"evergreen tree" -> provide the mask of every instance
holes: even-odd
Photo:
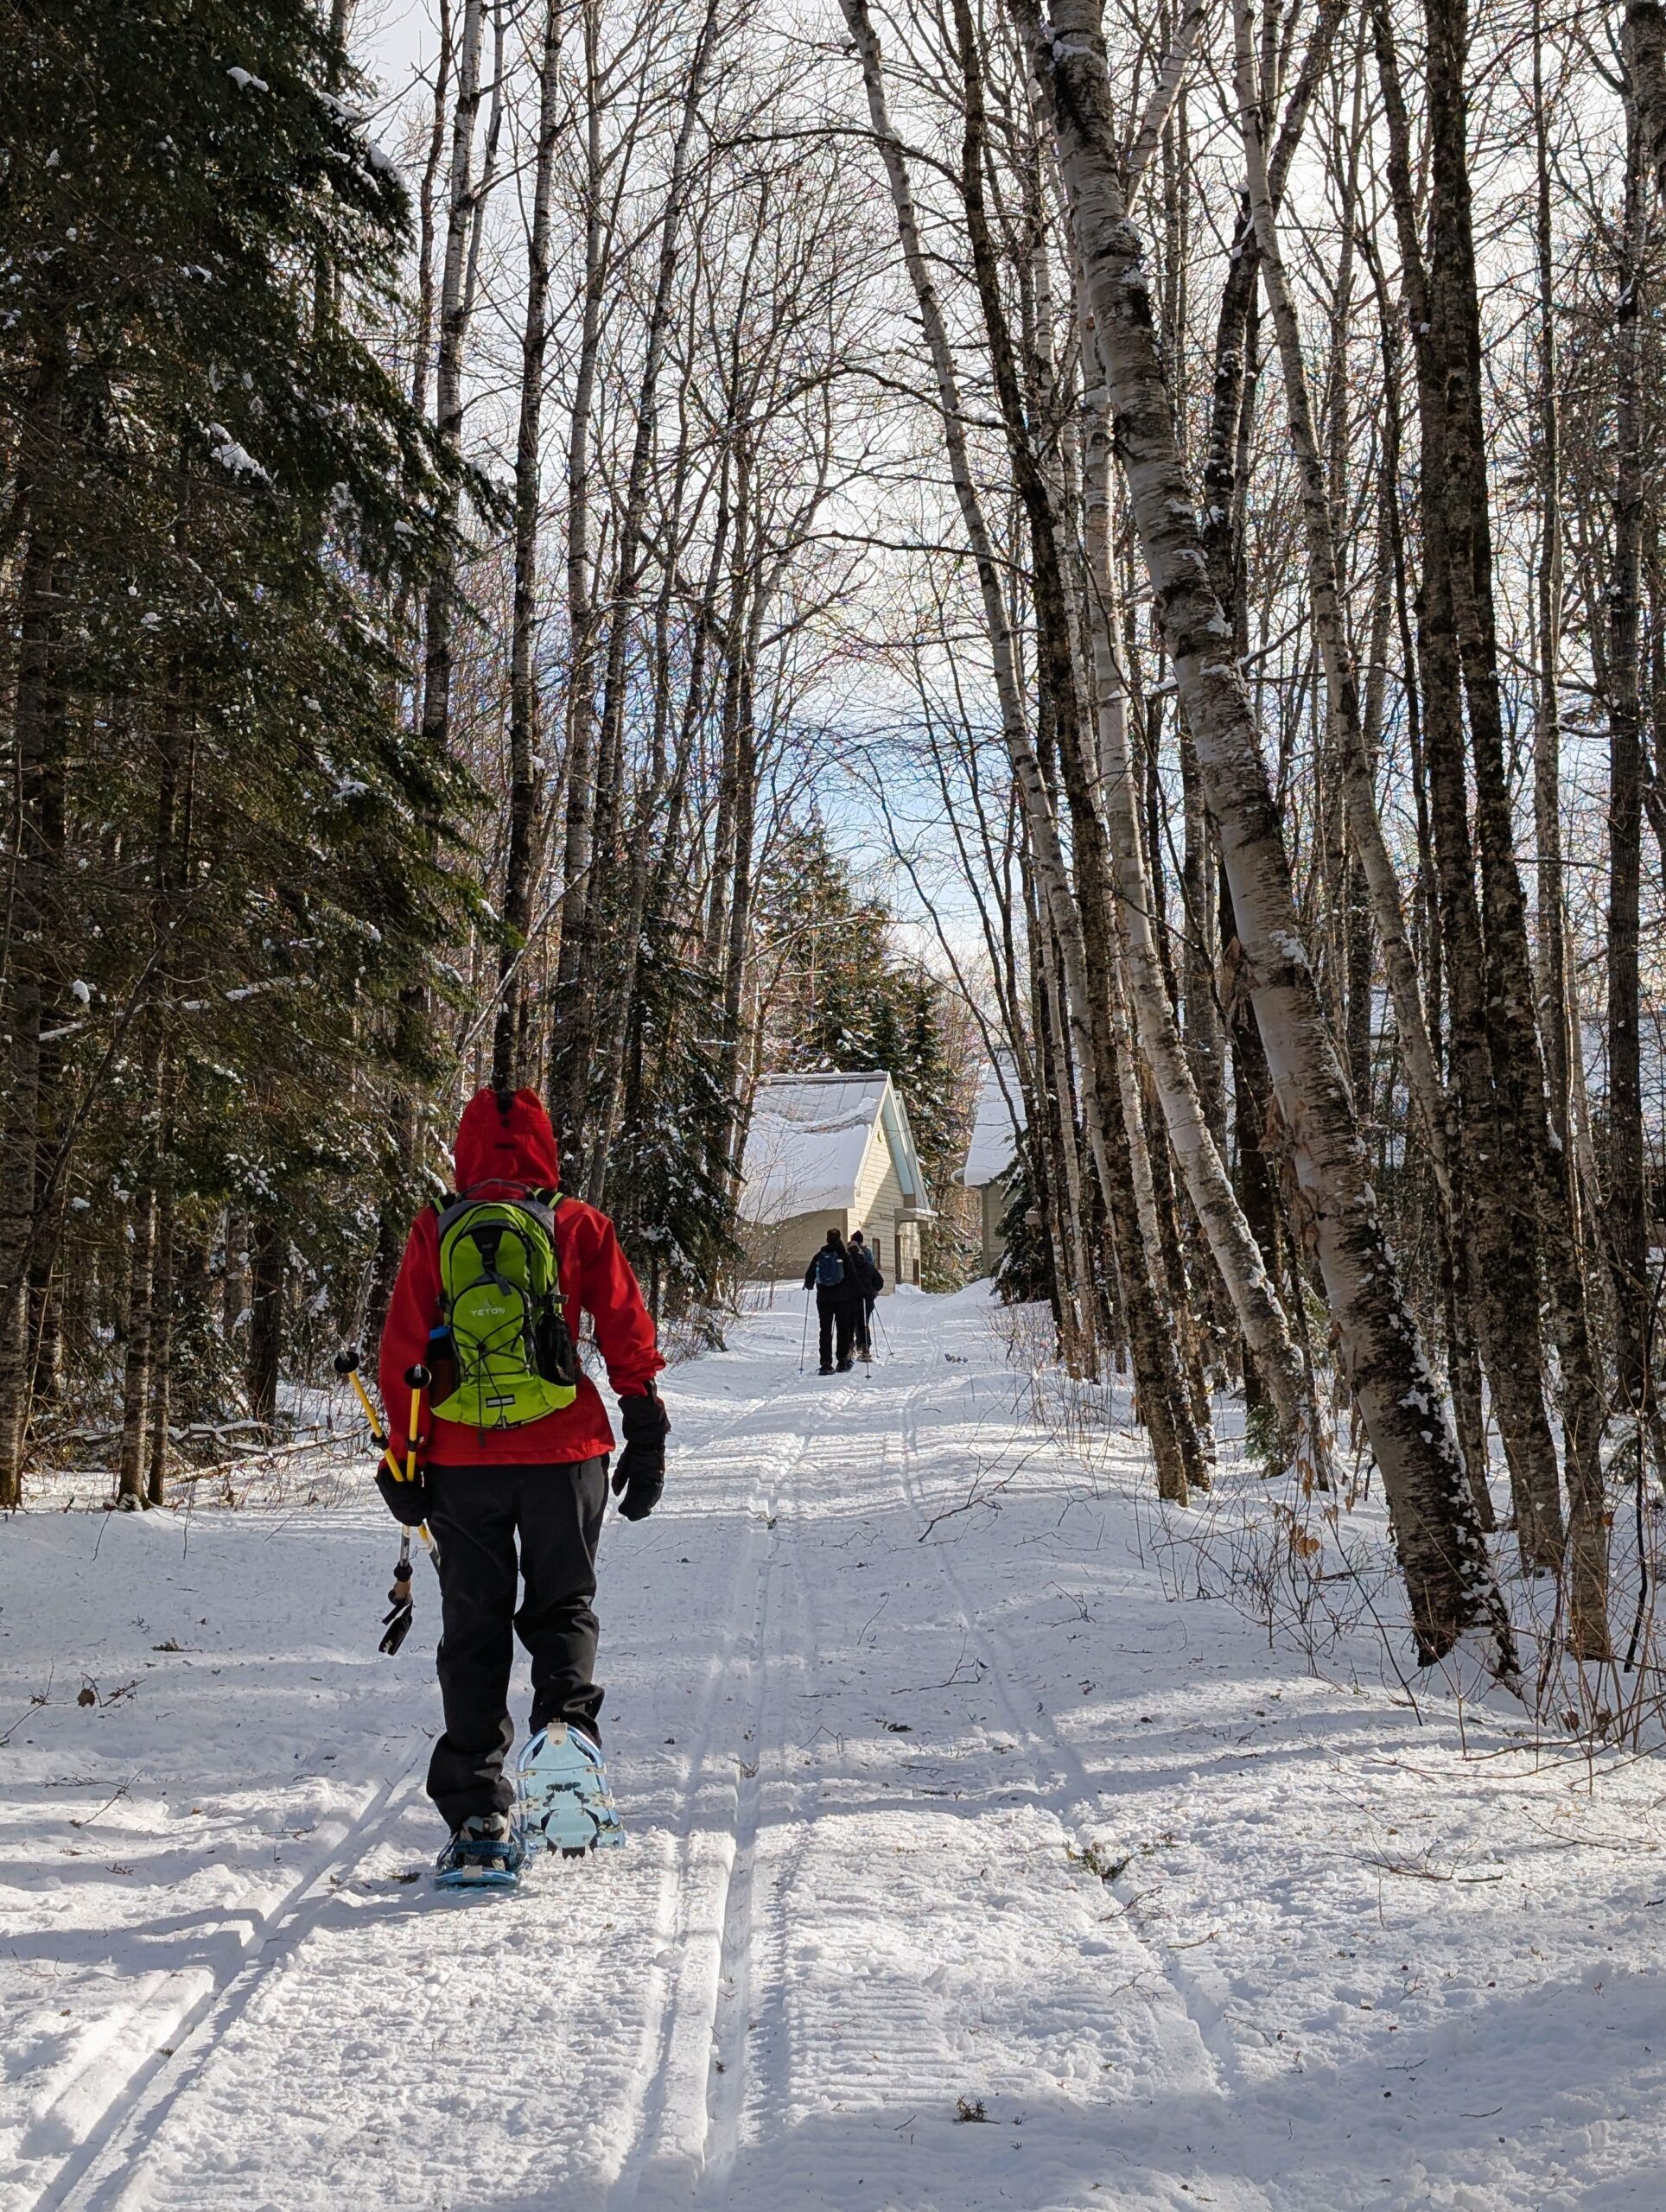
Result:
[[[314,1236],[352,1180],[373,1172],[384,1006],[433,966],[473,909],[455,836],[469,786],[412,731],[407,664],[393,610],[440,553],[446,488],[460,473],[377,359],[409,226],[404,187],[343,100],[356,81],[322,19],[292,0],[161,0],[142,6],[51,0],[7,12],[0,51],[0,251],[7,281],[0,340],[9,541],[3,545],[16,895],[6,940],[5,1166],[0,1192],[0,1501],[16,1494],[33,1339],[60,1335],[65,1303],[113,1306],[128,1338],[124,1486],[133,1494],[158,1345],[172,1313],[173,1231],[200,1238],[201,1208],[233,1201],[264,1224],[269,1250]]]

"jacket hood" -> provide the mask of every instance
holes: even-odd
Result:
[[[534,1090],[523,1089],[509,1096],[506,1112],[499,1106],[498,1094],[488,1086],[472,1097],[463,1113],[454,1147],[456,1187],[460,1193],[497,1182],[549,1191],[560,1187],[560,1161],[555,1135],[544,1106]]]

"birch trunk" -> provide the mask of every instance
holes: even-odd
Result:
[[[1238,459],[1256,382],[1250,358],[1257,259],[1253,223],[1247,206],[1239,212],[1217,320],[1208,447],[1201,472],[1204,498],[1203,537],[1216,594],[1243,628],[1243,610],[1241,568],[1241,507],[1246,473]],[[1321,0],[1297,80],[1289,98],[1269,168],[1269,194],[1275,211],[1347,1]],[[1234,650],[1241,657],[1247,650],[1247,637],[1237,635]]]
[[[1172,116],[1193,51],[1210,9],[1210,0],[1183,0],[1180,14],[1129,154],[1125,192],[1130,212],[1135,205],[1149,164]]]
[[[1472,1251],[1465,1256],[1481,1353],[1509,1469],[1518,1544],[1529,1570],[1556,1571],[1565,1542],[1554,1440],[1545,1410],[1539,1340],[1539,1270],[1533,1173],[1511,1118],[1517,1103],[1499,1071],[1497,1023],[1489,1020],[1486,938],[1476,890],[1477,859],[1470,818],[1454,521],[1460,539],[1470,525],[1447,496],[1447,481],[1459,463],[1451,448],[1444,378],[1436,354],[1433,277],[1426,270],[1414,206],[1409,135],[1386,10],[1378,6],[1374,17],[1389,145],[1388,168],[1415,341],[1421,434],[1419,488],[1424,568],[1418,602],[1418,652],[1423,682],[1423,737],[1440,950],[1447,990],[1448,1058],[1458,1115],[1465,1224]]]
[[[1377,814],[1371,767],[1362,724],[1357,671],[1345,633],[1327,473],[1313,418],[1297,316],[1284,271],[1262,132],[1253,29],[1248,0],[1235,0],[1237,91],[1260,278],[1273,319],[1285,386],[1290,432],[1300,485],[1310,594],[1333,734],[1336,738],[1349,833],[1365,879],[1396,1015],[1408,1090],[1418,1113],[1442,1202],[1450,1209],[1453,1194],[1446,1140],[1444,1101],[1424,1011],[1421,985],[1394,867]]]
[[[1642,839],[1641,564],[1644,491],[1642,404],[1641,315],[1647,219],[1641,124],[1634,88],[1628,88],[1625,199],[1616,309],[1615,461],[1612,567],[1608,582],[1609,868],[1607,925],[1608,1169],[1604,1224],[1612,1284],[1616,1364],[1622,1398],[1639,1424],[1647,1419],[1650,1392],[1644,1337],[1648,1327],[1649,1281],[1639,1020],[1639,944]]]
[[[1314,1233],[1342,1366],[1356,1395],[1383,1473],[1421,1658],[1433,1662],[1473,1624],[1486,1630],[1500,1668],[1513,1669],[1508,1628],[1450,1431],[1381,1226],[1343,1072],[1325,1027],[1313,975],[1298,930],[1287,854],[1248,699],[1230,658],[1230,626],[1209,582],[1195,508],[1176,448],[1172,405],[1154,338],[1141,239],[1127,219],[1118,182],[1106,54],[1094,0],[1058,0],[1050,31],[1043,32],[1033,0],[1012,0],[1049,101],[1136,529],[1223,852],[1260,1033]]]
[[[467,0],[458,58],[458,91],[454,112],[448,194],[448,216],[439,306],[439,344],[436,382],[436,426],[442,437],[455,448],[460,447],[463,416],[462,371],[467,320],[467,290],[474,200],[472,181],[474,140],[483,89],[480,74],[486,0]],[[448,553],[437,563],[427,594],[422,728],[428,742],[443,749],[449,740],[455,556]]]
[[[1117,1090],[1104,1118],[1114,1183],[1102,1179],[1121,1269],[1122,1287],[1140,1411],[1152,1439],[1160,1497],[1186,1506],[1193,1490],[1205,1491],[1211,1487],[1207,1456],[1184,1390],[1174,1341],[1176,1315],[1163,1319],[1161,1228],[1144,1128],[1142,1102],[1118,976],[1114,963],[1103,976],[1106,1020],[1114,1058]]]
[[[1542,0],[1535,0],[1532,28],[1539,393],[1541,547],[1536,582],[1538,620],[1539,695],[1534,735],[1534,803],[1536,855],[1540,1027],[1545,1056],[1553,1128],[1562,1144],[1572,1147],[1566,915],[1561,811],[1561,682],[1563,564],[1560,369],[1555,287],[1552,175],[1542,60]]]
[[[1488,1039],[1508,1160],[1534,1191],[1550,1330],[1561,1367],[1565,1465],[1570,1500],[1567,1573],[1570,1645],[1583,1657],[1608,1656],[1606,1511],[1601,1446],[1606,1408],[1589,1332],[1571,1160],[1551,1141],[1536,1026],[1524,898],[1515,855],[1513,808],[1499,678],[1488,472],[1481,386],[1482,337],[1466,149],[1468,0],[1425,0],[1430,156],[1429,363],[1438,376],[1446,460],[1439,488],[1448,552],[1474,779],[1484,919]],[[1520,1317],[1537,1345],[1537,1311]],[[1510,1294],[1524,1301],[1527,1284],[1517,1283]]]
[[[450,0],[439,0],[432,117],[428,146],[418,194],[418,235],[416,256],[417,308],[410,385],[412,405],[420,415],[426,411],[432,342],[435,302],[433,258],[435,235],[435,194],[444,145],[444,130],[451,75],[453,17]]]
[[[585,264],[580,338],[569,423],[566,576],[569,664],[567,688],[566,798],[554,1007],[559,1013],[570,995],[589,890],[595,794],[595,739],[594,658],[596,626],[590,507],[593,427],[605,290],[609,263],[609,226],[604,213],[603,94],[601,77],[599,0],[583,0],[586,138],[584,191]],[[569,1140],[563,1101],[553,1080],[549,1084],[558,1140]]]
[[[1128,1182],[1125,1161],[1120,1184],[1111,1154],[1109,1116],[1113,1103],[1102,1095],[1080,916],[1074,902],[1051,799],[1026,723],[1003,588],[1005,569],[996,559],[972,474],[952,352],[919,231],[900,143],[891,124],[886,103],[880,49],[865,0],[840,0],[862,67],[873,126],[892,194],[904,260],[914,291],[936,384],[947,460],[979,584],[1004,741],[1024,813],[1038,880],[1064,963],[1067,1013],[1075,1062],[1081,1073],[1083,1118],[1108,1212]],[[1185,1475],[1175,1440],[1152,1427],[1160,1488],[1175,1496],[1184,1491]],[[1145,1408],[1147,1421],[1161,1421],[1156,1408]]]
[[[1143,1055],[1156,1086],[1171,1145],[1192,1208],[1232,1302],[1235,1315],[1289,1442],[1307,1437],[1316,1448],[1321,1433],[1288,1325],[1211,1133],[1173,1014],[1158,956],[1127,733],[1125,696],[1112,643],[1109,512],[1109,424],[1103,407],[1091,397],[1085,469],[1085,538],[1102,778],[1129,981]]]
[[[510,791],[507,847],[500,914],[504,934],[499,964],[499,1003],[493,1033],[492,1080],[499,1089],[514,1087],[524,1071],[523,970],[531,904],[537,809],[539,702],[535,661],[542,408],[548,336],[551,209],[558,123],[561,0],[547,0],[539,77],[540,94],[531,221],[529,241],[515,478],[514,559],[510,672]]]
[[[1158,1456],[1161,1493],[1183,1501],[1189,1485],[1204,1480],[1205,1459],[1177,1355],[1182,1317],[1172,1312],[1166,1327],[1158,1319],[1164,1272],[1161,1243],[1146,1249],[1133,1178],[1144,1160],[1142,1122],[1122,1111],[1115,1027],[1116,938],[1110,870],[1090,768],[1077,656],[1077,626],[1071,618],[1056,494],[1040,462],[1025,411],[983,190],[987,137],[981,48],[969,0],[952,0],[966,104],[959,182],[999,410],[1028,533],[1040,685],[1052,719],[1070,814],[1072,871],[1093,1083],[1108,1139],[1101,1183],[1122,1262],[1136,1377]],[[1165,1464],[1164,1431],[1173,1438],[1179,1465]]]
[[[1079,1174],[1079,1155],[1071,1137],[1078,1172],[1073,1190],[1065,1166],[1065,1141],[1069,1088],[1062,1066],[1068,1031],[1059,973],[1061,964],[1056,938],[1044,908],[1037,905],[1033,868],[1025,871],[1021,888],[1025,916],[1031,1007],[1035,1027],[1035,1073],[1031,1089],[1026,1094],[1025,1130],[1031,1196],[1045,1243],[1047,1288],[1059,1359],[1071,1375],[1082,1370],[1077,1304],[1091,1277],[1085,1265],[1077,1273],[1076,1249],[1084,1242],[1088,1224]]]
[[[1064,1203],[1062,1220],[1052,1224],[1059,1285],[1064,1357],[1069,1372],[1091,1376],[1097,1370],[1091,1305],[1092,1274],[1087,1248],[1088,1219],[1073,1112],[1070,1109],[1069,1090],[1059,1070],[1049,1083],[1053,1105],[1052,1128]],[[1048,1038],[1055,1043],[1068,1033],[1065,1019],[1060,959],[1056,935],[1048,924],[1036,931],[1042,989],[1046,995]]]

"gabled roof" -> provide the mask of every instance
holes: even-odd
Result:
[[[767,1226],[804,1213],[854,1208],[862,1172],[877,1130],[883,1129],[907,1206],[925,1216],[932,1211],[903,1103],[886,1071],[813,1072],[764,1077],[757,1086],[743,1161],[739,1209],[743,1220]]]
[[[973,1125],[960,1180],[969,1188],[980,1188],[1008,1174],[1016,1161],[1019,1137],[1024,1128],[1025,1105],[1012,1063],[1003,1058],[1000,1065],[986,1065],[981,1078]]]

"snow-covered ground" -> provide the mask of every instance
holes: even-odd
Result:
[[[416,1633],[392,1662],[374,1650],[394,1537],[366,1485],[365,1503],[124,1517],[35,1510],[0,1529],[0,2212],[57,2206],[180,2212],[613,2212],[630,2207],[905,2212],[1180,2207],[1656,2212],[1666,2201],[1666,2018],[1655,1966],[1666,1899],[1656,1763],[1537,1751],[1502,1708],[1465,1715],[1343,1662],[1326,1680],[1152,1558],[1130,1440],[1122,1479],[1091,1483],[1035,1428],[976,1292],[885,1302],[892,1357],[847,1379],[799,1375],[800,1307],[760,1313],[667,1385],[677,1426],[664,1508],[646,1525],[608,1524],[601,1570],[608,1751],[632,1847],[602,1861],[546,1863],[518,1897],[448,1900],[416,1877],[440,1840],[421,1784],[438,1705],[430,1669],[436,1593],[422,1569]]]

